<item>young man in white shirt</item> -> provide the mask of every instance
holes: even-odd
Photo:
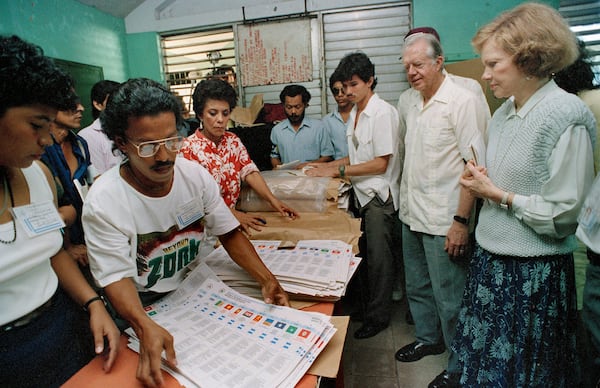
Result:
[[[402,147],[398,127],[398,114],[395,108],[380,98],[374,91],[377,81],[373,64],[364,53],[357,52],[346,55],[340,62],[336,70],[341,76],[347,97],[354,105],[350,115],[346,134],[349,151],[349,156],[324,164],[317,164],[306,172],[310,176],[350,177],[358,204],[359,214],[362,219],[361,228],[366,248],[363,253],[363,261],[359,268],[360,285],[363,297],[363,325],[353,334],[356,339],[370,338],[383,330],[389,325],[392,307],[392,295],[396,264],[400,260],[399,243],[399,222],[397,214]]]

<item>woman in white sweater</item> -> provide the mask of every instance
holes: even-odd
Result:
[[[576,246],[574,234],[583,197],[594,179],[592,145],[596,135],[593,115],[581,100],[559,88],[551,76],[577,59],[578,50],[575,38],[566,23],[554,9],[542,4],[526,3],[504,13],[478,31],[472,42],[484,65],[483,79],[488,81],[495,96],[508,99],[493,115],[488,128],[487,169],[469,162],[460,183],[473,195],[484,199],[476,231],[477,244],[471,265],[453,348],[458,353],[462,369],[461,386],[531,387],[569,387],[575,384],[575,301],[572,253]]]

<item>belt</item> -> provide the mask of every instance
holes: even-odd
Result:
[[[52,306],[52,302],[54,298],[50,298],[49,300],[34,310],[27,314],[15,320],[4,325],[0,326],[0,332],[7,332],[14,329],[27,325],[39,317]]]
[[[590,249],[588,247],[587,252],[587,256],[590,262],[590,264],[597,266],[600,266],[600,254],[596,253]]]

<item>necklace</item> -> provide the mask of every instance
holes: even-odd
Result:
[[[10,185],[10,181],[5,174],[3,176],[4,192],[5,197],[4,199],[4,203],[2,211],[0,214],[3,214],[6,209],[6,201],[7,193],[9,197],[10,195],[11,207],[14,207],[14,201],[12,189]],[[14,217],[11,219],[13,230],[13,238],[9,241],[4,240],[0,239],[0,243],[6,244],[10,244],[15,241],[17,236],[16,227],[16,223]]]

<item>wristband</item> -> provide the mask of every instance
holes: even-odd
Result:
[[[503,196],[499,205],[502,209],[507,210],[509,209],[508,200],[509,196],[509,192],[504,192]]]
[[[82,306],[83,310],[87,312],[90,304],[91,304],[96,301],[102,301],[106,307],[106,303],[103,297],[101,296],[96,296],[90,299]]]
[[[468,225],[469,223],[469,219],[467,218],[462,217],[458,215],[456,215],[452,218],[456,221],[464,225]]]
[[[343,164],[339,166],[339,172],[340,178],[344,178],[345,176],[345,164],[344,166]]]

